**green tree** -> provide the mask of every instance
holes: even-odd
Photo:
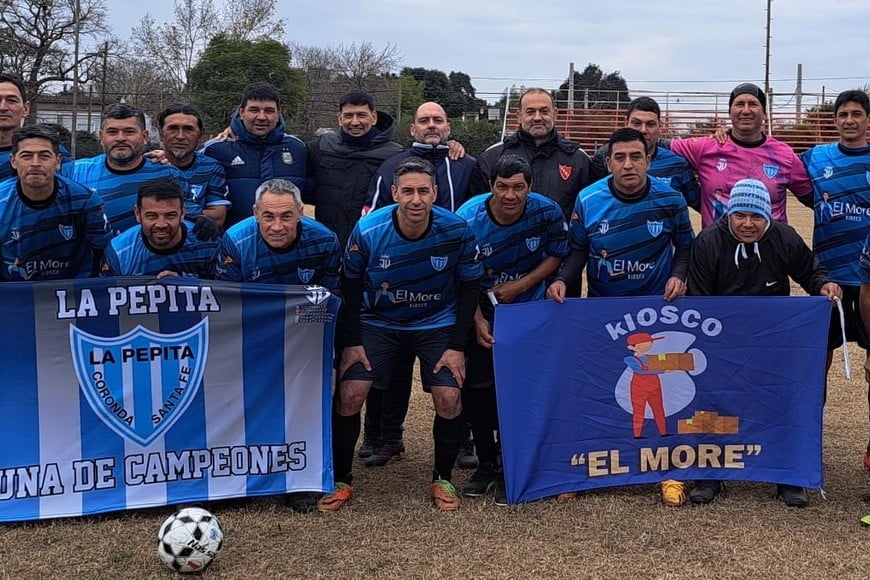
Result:
[[[460,118],[464,112],[476,111],[486,106],[486,102],[476,97],[476,92],[471,83],[471,79],[466,73],[451,71],[448,76],[443,71],[418,67],[407,67],[402,70],[402,76],[410,76],[419,82],[423,83],[423,95],[424,101],[435,101],[443,106],[449,118],[453,119]]]
[[[478,156],[489,147],[501,140],[501,125],[491,123],[484,121],[464,121],[459,120],[451,122],[452,129],[451,138],[460,142],[465,148],[467,153],[474,156]]]
[[[288,126],[292,126],[292,122],[305,97],[301,72],[290,67],[291,57],[288,46],[274,40],[251,41],[219,35],[212,39],[196,66],[190,71],[189,80],[191,90],[194,95],[193,102],[203,113],[208,130],[217,131],[227,126],[234,111],[238,106],[240,94],[246,85],[259,81],[268,81],[281,92],[283,113]]]
[[[591,108],[622,109],[627,108],[629,101],[629,89],[626,81],[617,70],[607,74],[596,64],[590,62],[582,72],[574,71],[574,108]],[[569,80],[565,80],[554,94],[557,108],[567,108],[569,95]]]

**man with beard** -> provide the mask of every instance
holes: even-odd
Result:
[[[224,134],[233,138],[222,140],[216,139],[205,143],[202,153],[217,160],[224,168],[229,189],[229,200],[232,205],[227,214],[225,226],[229,227],[250,216],[254,202],[256,189],[266,180],[279,178],[289,180],[303,192],[313,186],[307,176],[307,162],[308,154],[305,143],[297,137],[286,134],[282,113],[280,93],[273,85],[265,82],[257,82],[245,86],[238,109],[232,116],[230,130]]]
[[[530,163],[535,191],[555,200],[560,206],[567,221],[570,217],[577,194],[593,181],[591,161],[588,155],[575,143],[569,141],[555,130],[555,105],[549,92],[540,88],[531,88],[524,92],[519,102],[519,130],[499,143],[492,146],[479,156],[477,168],[472,178],[471,194],[486,193],[490,191],[489,175],[496,160],[504,154],[513,154],[524,158]]]
[[[155,276],[159,279],[169,276],[190,276],[209,279],[213,277],[215,256],[220,242],[215,239],[200,240],[196,235],[194,226],[185,220],[184,193],[172,179],[163,178],[144,183],[140,186],[134,211],[138,225],[113,238],[105,254],[101,271],[104,276]]]
[[[394,203],[391,190],[395,169],[403,161],[411,157],[426,159],[434,166],[437,189],[436,205],[454,212],[468,199],[471,176],[478,160],[468,155],[453,160],[449,154],[450,148],[448,143],[452,127],[442,106],[434,102],[425,102],[417,108],[410,130],[414,142],[410,148],[387,159],[373,177],[369,186],[368,200],[362,214]],[[403,424],[408,410],[411,393],[414,356],[401,361],[394,361],[390,384],[387,389],[371,389],[366,405],[364,438],[358,455],[366,460],[366,466],[383,466],[391,459],[404,453]],[[476,468],[478,463],[469,434],[461,448],[456,465],[461,468]]]
[[[80,160],[63,166],[62,174],[88,187],[103,199],[112,230],[117,234],[137,225],[134,211],[139,187],[142,183],[163,177],[175,180],[184,192],[189,188],[186,180],[179,170],[168,164],[152,162],[143,157],[149,138],[144,113],[139,109],[123,102],[109,106],[103,114],[99,135],[104,153],[95,157]]]
[[[181,171],[189,183],[190,188],[185,196],[185,217],[190,219],[203,215],[215,221],[217,227],[223,227],[227,212],[230,205],[224,169],[216,160],[196,150],[200,143],[204,130],[201,113],[194,107],[182,104],[174,104],[160,112],[157,117],[161,141],[165,149],[165,159]]]
[[[57,134],[51,129],[41,126],[28,126],[16,130],[12,138],[10,162],[17,174],[17,178],[5,180],[0,186],[0,237],[3,266],[0,270],[0,280],[7,281],[62,279],[94,275],[101,254],[111,236],[102,201],[96,194],[79,184],[57,175],[60,165],[59,143]]]

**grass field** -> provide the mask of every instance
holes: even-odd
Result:
[[[853,381],[845,381],[841,362],[834,362],[825,417],[825,496],[813,491],[809,508],[789,510],[774,498],[772,484],[730,484],[726,495],[707,507],[664,508],[653,485],[589,492],[570,502],[548,500],[515,507],[495,507],[490,500],[465,500],[459,513],[439,513],[431,506],[426,493],[431,467],[431,401],[421,392],[415,393],[406,434],[407,457],[382,468],[357,467],[357,499],[336,514],[294,514],[273,498],[221,503],[213,507],[223,524],[226,538],[222,554],[204,578],[774,578],[870,578],[870,528],[860,528],[858,518],[870,512],[859,496],[868,479],[860,463],[867,437],[867,390],[862,371],[863,353],[852,347]],[[167,508],[108,516],[0,526],[0,578],[163,578],[171,576],[155,556],[157,526],[171,511]],[[810,232],[812,215],[795,203],[788,208],[793,223],[805,236]],[[456,471],[456,484],[464,484],[471,472]]]

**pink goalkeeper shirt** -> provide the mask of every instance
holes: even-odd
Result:
[[[673,152],[687,159],[698,175],[701,193],[701,207],[702,227],[706,227],[720,218],[726,211],[731,188],[739,180],[749,178],[760,180],[767,186],[771,198],[773,219],[786,224],[786,190],[790,189],[797,198],[812,195],[812,185],[802,161],[787,144],[768,136],[764,143],[756,147],[744,147],[736,144],[730,137],[721,145],[712,137],[704,137],[672,140],[669,147]]]

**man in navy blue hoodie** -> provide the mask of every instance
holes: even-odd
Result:
[[[296,185],[302,192],[312,189],[313,182],[307,178],[307,151],[305,143],[297,137],[286,134],[281,109],[280,93],[270,83],[256,82],[245,87],[238,110],[233,114],[230,126],[235,140],[213,140],[206,143],[203,149],[204,154],[217,160],[224,168],[229,189],[229,199],[232,205],[228,212],[225,223],[225,229],[252,215],[256,188],[263,182],[277,178],[287,179]]]

